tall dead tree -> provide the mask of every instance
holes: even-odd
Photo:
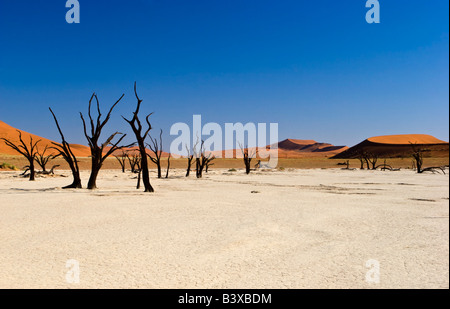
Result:
[[[33,143],[33,139],[30,135],[30,141],[28,146],[23,140],[21,131],[17,130],[19,134],[19,140],[20,144],[17,145],[5,138],[1,138],[5,143],[6,145],[22,155],[27,159],[29,163],[28,168],[30,172],[29,180],[34,182],[35,178],[35,173],[34,162],[36,158],[37,152],[37,147],[38,143],[42,140],[39,140]]]
[[[121,167],[122,173],[125,173],[126,165],[127,155],[126,151],[122,149],[122,151],[120,155],[114,155],[114,156],[117,160],[119,163]]]
[[[187,145],[186,144],[187,154],[187,158],[188,164],[186,173],[186,177],[189,177],[193,161],[194,156],[195,155],[191,153]]]
[[[50,112],[51,112],[58,130],[62,140],[62,143],[60,144],[52,142],[53,146],[52,149],[56,150],[64,159],[68,164],[71,170],[73,177],[73,183],[63,188],[63,189],[67,189],[71,188],[78,189],[82,188],[80,173],[77,159],[73,153],[71,149],[70,144],[66,141],[61,129],[58,121],[56,117],[51,108],[49,108]]]
[[[146,116],[146,122],[148,125],[148,129],[142,135],[142,125],[139,119],[138,115],[142,101],[139,97],[137,93],[136,86],[136,81],[134,85],[134,90],[137,101],[136,111],[133,114],[133,118],[130,120],[127,119],[122,116],[122,117],[131,127],[136,137],[137,142],[139,147],[139,150],[141,158],[141,162],[142,180],[145,188],[145,192],[154,192],[154,190],[150,183],[147,156],[145,145],[145,139],[152,128],[152,127],[149,121],[149,117],[153,114],[152,113]]]
[[[148,156],[150,159],[157,167],[158,178],[162,178],[161,170],[161,166],[162,146],[162,134],[163,132],[161,128],[159,138],[159,143],[156,138],[152,138],[150,134],[149,135],[151,143],[152,144],[147,144],[148,148],[150,149],[153,154],[154,155],[148,154]]]
[[[82,113],[80,111],[80,116],[82,120],[84,129],[84,133],[89,145],[91,153],[91,174],[89,179],[87,188],[91,190],[97,188],[96,181],[100,170],[106,158],[107,158],[118,149],[121,149],[118,145],[126,135],[119,132],[116,132],[109,137],[104,143],[98,145],[102,130],[109,120],[112,112],[115,107],[121,100],[125,96],[123,95],[113,104],[104,120],[100,120],[102,115],[100,109],[99,101],[95,92],[91,97],[89,101],[88,115],[90,122],[90,130],[91,136],[88,135],[86,123]],[[97,110],[97,117],[95,123],[91,113],[91,107],[93,98],[96,100]],[[112,141],[116,135],[121,135],[117,142],[113,144]],[[110,148],[106,151],[106,147],[111,144]]]
[[[241,144],[240,146],[243,157],[244,162],[246,170],[246,174],[250,174],[251,170],[251,163],[252,159],[256,157],[257,152],[256,149],[250,151],[247,145],[244,149]]]
[[[47,149],[48,151],[48,146],[46,145],[42,153],[37,150],[36,152],[36,156],[35,160],[41,168],[42,169],[42,173],[46,174],[47,173],[46,166],[51,160],[55,159],[58,155],[55,156],[55,155],[50,154],[46,155]]]

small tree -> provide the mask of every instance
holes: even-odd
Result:
[[[410,143],[412,148],[412,156],[415,162],[417,173],[422,173],[423,171],[422,166],[423,168],[423,158],[425,150],[422,148],[417,146],[417,144]]]
[[[169,153],[167,167],[166,174],[165,178],[167,179],[169,176],[170,165],[171,153]]]
[[[187,158],[188,164],[186,173],[186,177],[189,177],[193,161],[194,156],[195,155],[191,153],[187,145],[186,144],[187,154]]]
[[[122,173],[125,173],[126,163],[127,158],[127,154],[125,150],[123,148],[120,155],[114,155],[114,156],[117,160],[119,163],[121,167]]]
[[[140,167],[141,157],[139,153],[134,152],[130,155],[127,151],[126,155],[126,159],[127,158],[130,165],[131,171],[133,173],[137,173],[140,169]]]
[[[138,115],[142,101],[138,96],[135,82],[134,86],[134,90],[137,101],[136,109],[131,120],[122,117],[131,127],[136,137],[139,148],[141,159],[141,164],[140,166],[142,174],[142,180],[145,188],[145,192],[154,192],[154,190],[150,183],[150,179],[149,175],[148,166],[147,155],[145,145],[145,139],[152,128],[148,118],[153,114],[148,114],[145,119],[148,125],[148,129],[142,135],[142,125],[139,119]]]
[[[118,149],[121,149],[118,145],[126,135],[118,132],[111,135],[105,142],[98,146],[98,144],[103,128],[109,120],[114,107],[120,102],[124,95],[121,96],[111,107],[105,119],[101,122],[101,117],[102,115],[100,110],[99,101],[95,92],[91,97],[89,103],[88,114],[90,122],[90,126],[91,136],[88,135],[87,130],[86,123],[82,113],[80,111],[80,116],[82,120],[84,129],[84,133],[89,145],[91,152],[91,174],[88,183],[88,189],[97,189],[96,181],[100,170],[106,158],[107,158]],[[95,98],[97,105],[97,118],[95,124],[91,114],[91,110],[92,100]],[[122,135],[115,144],[111,143],[115,136],[120,134]],[[106,146],[111,144],[112,146],[105,153]]]
[[[368,157],[368,161],[369,161],[372,167],[372,170],[376,170],[376,168],[379,157],[377,154],[373,153],[369,153]]]
[[[162,134],[163,132],[161,128],[159,138],[159,143],[156,138],[154,139],[149,135],[151,143],[152,144],[147,144],[148,147],[154,155],[148,154],[148,156],[150,159],[157,167],[158,178],[162,178],[161,170],[161,166],[162,146]]]
[[[36,158],[37,154],[37,146],[40,141],[40,140],[33,142],[33,139],[30,135],[30,141],[28,146],[23,140],[21,131],[17,130],[19,134],[19,138],[20,144],[17,145],[5,138],[1,138],[5,143],[6,145],[16,151],[22,155],[27,159],[29,163],[28,167],[30,172],[29,180],[34,182],[35,178],[35,173],[34,162]]]
[[[48,150],[48,146],[46,145],[42,153],[40,153],[37,149],[35,160],[41,168],[42,169],[42,173],[46,174],[47,173],[46,166],[51,160],[55,159],[58,155],[54,155],[48,154],[50,155],[45,155],[47,150]]]
[[[212,157],[210,152],[207,156],[204,146],[204,140],[202,140],[199,152],[196,149],[198,142],[194,147],[194,153],[196,160],[196,177],[198,178],[202,178],[203,172],[208,164],[213,160],[216,158]]]
[[[251,168],[251,163],[252,159],[256,157],[257,152],[256,149],[251,151],[250,152],[248,146],[245,147],[245,148],[240,145],[241,151],[243,155],[243,158],[246,170],[246,174],[250,174]]]
[[[53,146],[52,149],[56,150],[64,159],[68,164],[71,170],[73,177],[73,183],[63,188],[63,189],[67,189],[71,188],[78,189],[82,188],[79,168],[77,159],[73,153],[71,149],[70,144],[66,141],[64,136],[60,127],[57,119],[51,108],[49,108],[50,112],[51,112],[58,130],[62,140],[62,144],[57,144],[59,143],[52,142]]]

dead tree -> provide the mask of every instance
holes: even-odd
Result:
[[[171,153],[169,153],[167,167],[166,174],[165,178],[167,179],[169,175],[170,165]]]
[[[205,173],[208,173],[210,165],[211,166],[215,164],[211,162],[217,158],[214,156],[213,156],[209,158],[208,157],[205,168]]]
[[[423,173],[422,167],[423,165],[423,156],[425,151],[424,149],[417,146],[416,144],[410,143],[412,148],[412,156],[415,161],[415,165],[416,167],[417,173]]]
[[[194,147],[194,155],[196,159],[196,177],[198,178],[202,178],[203,172],[208,164],[213,160],[215,159],[215,157],[211,157],[211,153],[207,155],[204,146],[204,142],[202,139],[200,147],[200,151],[199,153],[196,149],[198,142]]]
[[[114,156],[117,160],[119,163],[121,167],[122,173],[125,173],[126,163],[127,157],[127,153],[122,148],[122,151],[120,155],[114,155]]]
[[[140,154],[136,153],[134,153],[131,155],[127,153],[126,156],[130,165],[131,171],[133,173],[137,173],[139,170],[141,158]],[[137,167],[139,168],[136,168]]]
[[[187,168],[186,177],[189,177],[192,165],[193,157],[194,159],[194,154],[191,153],[187,145],[186,144],[187,154],[187,158],[188,164]]]
[[[158,178],[162,178],[161,170],[161,166],[162,146],[162,134],[163,132],[161,128],[159,138],[159,142],[155,137],[155,139],[150,136],[152,135],[149,135],[151,143],[152,144],[147,144],[148,148],[150,149],[153,154],[153,157],[151,154],[147,154],[150,159],[157,167]]]
[[[34,182],[35,178],[35,173],[34,162],[36,158],[37,154],[37,147],[38,143],[42,140],[39,140],[33,143],[33,139],[30,135],[30,141],[28,146],[23,140],[21,131],[17,130],[19,134],[19,138],[20,144],[17,145],[5,138],[1,138],[5,143],[6,145],[16,151],[22,155],[27,159],[29,163],[28,167],[30,172],[29,180]]]
[[[241,151],[243,155],[243,158],[246,170],[246,174],[250,174],[251,168],[251,163],[252,159],[256,157],[257,151],[255,150],[249,151],[249,149],[247,145],[245,148],[240,145]]]
[[[378,154],[372,153],[367,153],[366,156],[366,161],[369,163],[370,163],[371,167],[372,170],[376,170],[376,165],[379,157]],[[369,164],[368,165],[368,169],[370,169],[369,166]]]
[[[135,172],[136,173],[138,174],[137,179],[137,184],[136,188],[137,190],[140,189],[141,177],[141,172],[142,172],[140,160],[140,156],[136,156],[139,157],[139,160],[136,161],[136,165],[137,169],[136,167]]]
[[[78,189],[82,188],[79,166],[78,165],[78,161],[71,149],[70,144],[66,141],[64,136],[60,127],[57,119],[51,108],[49,108],[50,112],[51,112],[58,130],[62,140],[62,143],[60,144],[52,142],[53,145],[52,149],[56,150],[64,159],[68,164],[71,170],[73,177],[73,183],[63,188],[63,189],[67,189],[71,188]]]
[[[89,101],[88,115],[90,122],[90,130],[91,136],[88,135],[86,123],[82,113],[80,111],[80,116],[82,120],[84,129],[84,133],[89,145],[91,153],[91,174],[89,179],[87,188],[91,190],[97,188],[96,181],[100,170],[106,158],[107,158],[118,149],[121,149],[118,145],[126,135],[118,132],[116,132],[109,137],[105,142],[100,145],[98,145],[101,134],[104,127],[109,120],[112,112],[115,107],[121,100],[125,96],[123,95],[113,104],[104,120],[100,120],[102,115],[100,109],[99,101],[95,92],[91,97]],[[92,101],[95,97],[97,108],[97,118],[95,124],[91,114],[91,109]],[[112,142],[115,136],[120,134],[122,135],[114,145]],[[110,150],[106,150],[106,147],[111,144]]]
[[[54,155],[48,154],[50,155],[45,155],[48,149],[48,146],[46,145],[42,153],[40,153],[37,149],[35,160],[41,168],[42,169],[42,173],[45,174],[47,173],[46,166],[48,163],[50,161],[56,158],[59,155]]]
[[[142,135],[142,125],[138,117],[140,106],[142,102],[137,93],[136,86],[136,81],[134,85],[134,90],[137,101],[136,111],[133,114],[133,118],[130,120],[127,119],[122,116],[122,117],[131,127],[136,137],[137,142],[139,147],[139,150],[141,158],[141,166],[140,164],[142,175],[142,180],[145,188],[145,192],[154,192],[154,190],[150,183],[150,179],[149,175],[148,166],[147,155],[145,145],[145,139],[152,128],[152,127],[149,121],[149,118],[152,114],[147,115],[145,119],[148,125],[148,129]]]

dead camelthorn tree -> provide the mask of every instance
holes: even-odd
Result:
[[[211,162],[217,158],[215,156],[211,156],[213,157],[208,158],[205,166],[205,173],[208,173],[210,166],[211,166],[215,164]]]
[[[202,178],[203,174],[203,172],[208,164],[209,163],[216,158],[212,157],[210,152],[207,156],[204,145],[204,140],[202,140],[201,143],[199,153],[196,149],[198,142],[194,147],[194,153],[196,160],[196,177],[198,178]]]
[[[46,155],[47,149],[48,151],[48,146],[45,146],[45,147],[42,153],[37,150],[36,156],[35,160],[41,168],[43,174],[47,174],[46,166],[51,160],[55,159],[58,155],[55,156],[55,155],[50,154]]]
[[[153,114],[151,113],[145,117],[148,128],[142,135],[142,125],[139,119],[138,115],[142,101],[139,97],[137,93],[136,86],[136,81],[134,85],[134,90],[137,101],[136,109],[131,120],[122,117],[131,127],[136,137],[139,148],[141,159],[141,164],[140,166],[142,174],[142,180],[145,188],[145,192],[154,192],[154,190],[150,183],[147,156],[145,145],[145,139],[152,128],[148,118]]]
[[[50,112],[51,112],[58,130],[62,140],[62,143],[60,144],[52,142],[53,145],[52,149],[56,150],[64,159],[68,164],[71,170],[73,177],[73,183],[63,188],[63,189],[67,189],[71,188],[78,189],[82,188],[81,180],[80,176],[80,172],[77,159],[73,153],[71,149],[70,144],[66,141],[61,129],[58,121],[56,117],[51,108],[49,108]]]
[[[372,153],[368,153],[367,158],[367,159],[370,163],[372,167],[371,169],[374,170],[376,169],[376,165],[379,158],[378,154]]]
[[[119,163],[121,167],[122,173],[125,173],[126,163],[127,157],[127,153],[122,148],[122,150],[121,154],[117,155],[114,155],[114,156],[117,160]]]
[[[130,155],[131,154],[127,153],[126,156],[130,165],[131,171],[132,173],[136,173],[140,170],[139,166],[140,168],[141,157],[139,153],[134,153]]]
[[[167,167],[166,174],[165,178],[167,179],[169,176],[170,165],[171,153],[169,153]]]
[[[29,178],[30,182],[35,180],[35,175],[34,162],[36,158],[37,154],[37,144],[41,141],[39,140],[33,143],[33,139],[30,135],[30,141],[28,146],[23,140],[21,131],[17,130],[19,134],[19,138],[20,144],[16,145],[12,142],[9,140],[5,138],[1,138],[5,143],[6,145],[16,151],[22,155],[29,161],[29,165],[27,167],[29,168],[30,174]]]
[[[187,145],[186,144],[187,154],[187,158],[188,164],[186,173],[186,177],[189,177],[191,169],[194,156],[195,155],[191,153]]]
[[[162,133],[163,133],[162,129],[160,130],[159,141],[155,138],[153,138],[149,135],[151,143],[152,144],[147,144],[148,148],[150,149],[153,154],[154,155],[148,154],[148,156],[150,159],[157,167],[158,178],[162,178],[161,170],[161,166],[162,146]]]
[[[251,168],[251,163],[252,159],[256,157],[257,152],[256,149],[251,151],[249,150],[248,146],[244,148],[241,144],[240,146],[243,157],[244,162],[246,170],[246,174],[250,174]]]
[[[91,174],[88,183],[88,189],[97,189],[96,182],[100,170],[106,158],[107,158],[118,149],[121,149],[118,145],[126,135],[118,132],[111,135],[105,142],[100,145],[98,145],[102,130],[109,120],[112,112],[115,107],[121,100],[125,96],[123,95],[113,104],[104,120],[100,120],[102,115],[100,109],[99,101],[96,94],[94,92],[89,101],[88,115],[90,122],[90,130],[91,136],[88,135],[86,123],[82,113],[80,111],[80,116],[82,120],[84,129],[84,133],[89,145],[91,153]],[[97,117],[95,123],[91,113],[91,107],[93,98],[96,100],[97,110]],[[120,134],[122,135],[114,145],[112,142],[115,136]],[[105,153],[106,147],[111,144],[111,147]]]
[[[415,162],[416,170],[417,168],[417,173],[423,173],[423,168],[422,170],[423,164],[423,158],[425,150],[422,148],[417,146],[416,144],[410,143],[412,148],[412,154],[411,154]]]

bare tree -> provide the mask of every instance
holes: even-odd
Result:
[[[375,153],[369,152],[367,152],[366,155],[365,159],[368,164],[368,169],[370,169],[369,164],[370,163],[372,171],[376,169],[376,165],[379,158],[379,155]]]
[[[59,155],[63,157],[68,164],[71,170],[73,177],[73,183],[63,188],[63,189],[67,189],[72,188],[78,189],[82,188],[79,168],[77,159],[73,153],[71,149],[70,144],[66,141],[64,136],[60,127],[57,119],[51,108],[49,108],[50,112],[51,112],[58,130],[62,140],[62,143],[60,144],[53,142],[52,143],[54,146],[51,148],[58,151]]]
[[[253,158],[255,158],[257,153],[256,149],[251,151],[249,149],[247,145],[245,148],[240,145],[241,151],[243,155],[243,158],[246,170],[246,174],[250,174],[251,168],[251,162]]]
[[[37,149],[36,153],[36,157],[35,160],[42,169],[42,173],[45,174],[47,173],[46,166],[51,160],[55,159],[58,155],[55,155],[57,156],[51,154],[45,155],[48,149],[48,146],[46,145],[42,153]]]
[[[198,141],[194,147],[194,155],[196,159],[196,177],[198,178],[202,178],[203,172],[205,168],[211,161],[215,159],[215,157],[212,157],[211,153],[207,154],[206,153],[204,146],[204,140],[202,140],[200,146],[199,153],[196,149],[198,144]]]
[[[107,158],[118,149],[121,149],[118,145],[126,135],[119,132],[116,132],[109,137],[105,142],[100,145],[98,145],[101,134],[104,127],[109,120],[112,112],[115,107],[121,100],[124,96],[124,94],[113,104],[104,120],[101,120],[101,114],[99,102],[97,95],[94,93],[89,100],[88,117],[89,115],[91,136],[88,135],[87,131],[86,122],[81,111],[80,116],[82,120],[84,129],[84,133],[89,145],[91,153],[91,174],[88,183],[88,189],[97,189],[96,182],[100,170],[106,158]],[[97,118],[95,124],[91,114],[91,109],[92,101],[95,97],[97,108]],[[112,142],[115,136],[120,134],[121,136],[114,145]],[[105,152],[106,147],[111,144],[110,149]]]
[[[141,158],[140,153],[134,153],[130,155],[127,151],[126,156],[127,158],[130,165],[130,166],[132,173],[136,173],[140,170],[140,166]]]
[[[159,138],[159,142],[155,137],[155,139],[150,136],[152,135],[149,135],[151,143],[152,144],[147,144],[148,147],[154,155],[148,154],[148,156],[150,159],[157,167],[158,178],[162,178],[161,170],[161,166],[162,146],[162,134],[163,132],[161,128]]]
[[[209,158],[208,157],[205,168],[205,173],[208,173],[210,166],[214,165],[215,164],[211,162],[217,158],[214,156],[213,156]]]
[[[117,160],[119,163],[121,167],[122,173],[125,173],[126,166],[127,154],[125,150],[123,149],[121,149],[121,154],[119,155],[114,155],[114,156]]]
[[[187,154],[187,158],[188,164],[186,173],[186,177],[189,177],[191,169],[194,156],[194,154],[190,152],[190,151],[187,145],[186,144]]]
[[[166,174],[165,178],[167,179],[169,175],[170,165],[171,153],[169,153],[167,167]]]
[[[423,173],[423,168],[422,170],[423,162],[423,157],[425,150],[422,148],[417,146],[416,144],[410,143],[412,148],[412,156],[415,161],[415,165],[417,170],[417,173]]]
[[[137,142],[139,147],[139,150],[141,158],[141,165],[140,165],[142,173],[142,180],[145,188],[145,192],[154,192],[154,190],[150,183],[150,179],[149,175],[148,166],[147,155],[145,145],[145,139],[152,128],[152,127],[149,121],[149,118],[152,114],[147,115],[145,119],[148,125],[148,129],[142,135],[142,125],[138,117],[140,106],[142,102],[137,93],[136,86],[136,81],[134,85],[134,90],[137,101],[136,109],[131,120],[125,119],[127,118],[122,117],[131,127],[136,137]]]
[[[33,139],[30,135],[30,141],[28,146],[23,140],[21,131],[17,130],[19,134],[19,138],[20,144],[16,145],[12,142],[9,140],[5,138],[1,138],[5,143],[6,145],[19,153],[25,157],[29,162],[28,169],[29,167],[30,175],[29,180],[34,182],[35,178],[35,173],[34,162],[36,158],[37,152],[37,145],[41,140],[34,142],[33,143]]]

